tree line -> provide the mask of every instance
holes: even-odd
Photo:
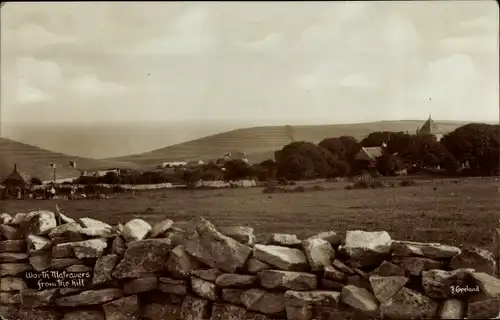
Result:
[[[329,137],[316,144],[304,141],[293,142],[276,151],[273,158],[260,163],[251,165],[241,160],[229,160],[222,163],[213,162],[190,169],[168,171],[160,170],[145,172],[132,172],[121,176],[111,172],[101,178],[81,177],[77,183],[86,184],[97,183],[120,184],[181,183],[193,185],[200,180],[226,180],[257,179],[261,181],[280,180],[297,180],[354,176],[366,173],[373,173],[385,176],[393,176],[405,171],[410,174],[424,172],[433,174],[477,176],[500,175],[500,125],[478,124],[472,123],[460,127],[445,135],[438,141],[434,135],[418,134],[409,134],[405,132],[373,132],[360,141],[351,136]],[[373,161],[357,160],[356,156],[362,147],[380,147],[380,152]]]

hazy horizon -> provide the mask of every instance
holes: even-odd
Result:
[[[340,2],[72,2],[63,3],[7,2],[1,9],[1,135],[56,151],[81,149],[79,153],[115,155],[141,152],[225,131],[254,126],[340,124],[411,119],[425,121],[431,112],[434,120],[451,120],[471,122],[499,122],[499,88],[498,5],[496,1],[350,1]],[[32,130],[13,128],[21,122],[36,123]],[[115,131],[105,127],[114,122]]]
[[[2,130],[4,137],[52,151],[64,153],[70,155],[100,159],[137,154],[200,138],[233,130],[256,127],[262,127],[262,125],[253,125],[249,123],[232,124],[228,123],[182,123],[178,124],[157,122],[124,124],[115,122],[107,124],[103,123],[92,124],[80,123],[75,125],[66,123],[20,124],[7,123]],[[469,121],[459,121],[434,119],[438,122],[469,123]],[[422,125],[426,120],[407,119],[398,121],[420,121]],[[391,120],[372,122],[373,123],[381,122],[380,130],[383,130],[383,123]],[[326,123],[314,125],[336,125]],[[297,127],[305,125],[290,125]]]

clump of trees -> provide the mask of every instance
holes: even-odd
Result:
[[[80,177],[76,183],[91,185],[99,183],[112,184],[138,184],[179,183],[194,187],[199,180],[229,180],[257,179],[261,181],[283,181],[353,176],[370,172],[387,176],[396,175],[405,170],[409,173],[424,172],[457,175],[500,175],[500,125],[476,124],[471,123],[458,128],[447,134],[439,141],[432,135],[416,135],[403,132],[373,132],[360,141],[351,136],[329,137],[316,144],[304,141],[292,142],[274,153],[274,160],[270,159],[257,164],[251,165],[241,160],[220,160],[193,168],[181,170],[161,170],[142,172],[132,171],[122,175],[111,172],[102,177]],[[371,162],[357,160],[356,155],[362,147],[381,147],[382,152]]]
[[[447,134],[439,141],[432,135],[421,134],[417,135],[400,132],[373,132],[359,142],[355,138],[346,136],[323,139],[318,145],[308,142],[294,142],[287,145],[275,153],[278,178],[282,177],[295,180],[321,178],[356,175],[374,170],[379,173],[386,176],[395,175],[404,170],[414,173],[421,172],[436,172],[457,175],[500,175],[500,125],[476,124],[467,124]],[[356,160],[356,155],[362,147],[381,147],[382,153],[371,163]]]

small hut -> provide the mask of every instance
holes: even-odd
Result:
[[[14,194],[17,198],[24,197],[24,191],[28,184],[25,178],[19,172],[17,164],[15,164],[13,172],[2,181],[1,185],[5,187],[3,197],[4,197],[8,194]]]

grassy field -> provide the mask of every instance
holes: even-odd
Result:
[[[271,194],[262,194],[262,188],[210,190],[174,190],[137,193],[133,198],[131,194],[120,194],[117,198],[106,200],[46,201],[22,201],[16,200],[0,201],[0,212],[24,212],[40,209],[54,210],[56,203],[71,217],[91,217],[111,223],[126,222],[133,218],[141,218],[151,223],[168,217],[176,221],[185,221],[197,216],[203,216],[219,226],[240,225],[253,226],[257,233],[277,232],[294,233],[303,238],[320,231],[333,230],[342,233],[348,230],[387,230],[394,239],[436,242],[458,245],[470,245],[491,248],[492,231],[500,218],[500,181],[491,178],[418,181],[417,186],[380,189],[344,190],[345,182],[332,182],[322,184],[330,190],[299,193]]]

